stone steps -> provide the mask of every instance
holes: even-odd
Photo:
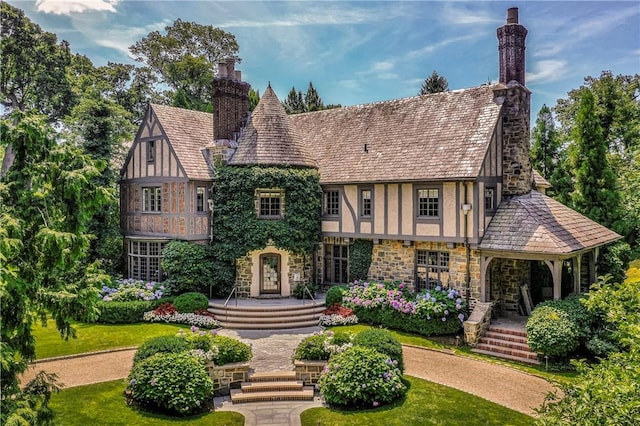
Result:
[[[284,372],[266,372],[249,374],[249,382],[243,382],[240,389],[232,389],[230,394],[232,403],[241,403],[275,401],[308,400],[314,400],[314,386],[304,386],[303,382],[296,379],[296,375],[294,371],[286,371]]]
[[[472,352],[479,353],[531,365],[539,365],[538,355],[529,348],[527,341],[525,331],[501,327],[490,325],[486,333],[479,339],[477,344],[472,350]]]
[[[309,327],[318,325],[319,317],[326,308],[324,303],[314,303],[310,302],[304,305],[292,305],[288,306],[280,305],[248,306],[237,306],[230,304],[226,307],[223,305],[210,302],[208,311],[213,313],[224,328],[235,329],[285,329]]]

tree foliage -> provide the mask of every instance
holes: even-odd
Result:
[[[292,87],[288,94],[286,99],[282,103],[287,114],[295,114],[342,107],[340,104],[333,104],[325,105],[322,100],[316,88],[314,87],[312,82],[309,82],[309,85],[305,94],[303,95],[302,91],[296,90],[295,86]]]
[[[136,60],[145,64],[158,76],[160,83],[168,85],[171,89],[171,97],[175,100],[177,95],[182,104],[186,104],[192,109],[207,111],[211,104],[211,84],[217,64],[223,59],[232,58],[239,60],[237,55],[239,48],[234,35],[209,25],[203,25],[178,19],[172,25],[165,28],[166,33],[162,34],[158,31],[153,31],[130,47],[131,52]]]
[[[448,91],[448,84],[447,79],[443,76],[439,75],[435,69],[430,76],[426,78],[421,87],[418,95],[423,95],[444,92]]]
[[[31,329],[38,317],[44,322],[47,314],[52,316],[62,337],[67,338],[74,334],[70,322],[73,317],[88,319],[94,318],[99,285],[109,279],[98,272],[95,264],[86,264],[91,238],[87,231],[93,214],[106,204],[112,194],[95,185],[93,180],[104,167],[104,163],[94,161],[79,148],[69,143],[57,143],[52,134],[52,129],[44,122],[45,118],[39,115],[16,112],[9,121],[3,119],[0,130],[2,146],[12,145],[15,152],[15,159],[12,166],[0,180],[0,319],[2,390],[2,423],[17,409],[20,396],[18,376],[35,357],[35,345]]]
[[[550,179],[554,169],[558,162],[559,151],[561,146],[555,130],[555,123],[550,108],[544,104],[538,114],[532,134],[531,160],[533,168],[540,172],[545,179]]]
[[[595,221],[612,229],[618,220],[619,204],[619,194],[617,190],[615,173],[609,163],[607,143],[603,135],[603,131],[595,112],[595,100],[591,91],[585,91],[581,99],[580,106],[577,112],[573,134],[574,144],[570,151],[570,160],[574,171],[575,185],[572,195],[573,206],[580,212]]]

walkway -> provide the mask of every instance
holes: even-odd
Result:
[[[528,415],[534,415],[533,408],[540,406],[546,394],[554,389],[546,380],[503,366],[441,352],[408,346],[404,346],[404,361],[407,374],[455,388],[473,394]],[[68,387],[120,379],[127,376],[132,365],[134,349],[93,354],[36,362],[23,377],[23,384],[38,371],[43,370],[58,374],[60,381]],[[305,329],[260,331],[221,330],[220,334],[237,338],[252,345],[254,356],[252,367],[258,371],[291,369],[291,353],[300,340],[320,328],[314,327]],[[309,408],[323,405],[318,397],[312,402],[289,401],[232,405],[228,397],[215,398],[216,410],[241,412],[245,417],[245,425],[263,425],[296,426],[300,425],[299,413]]]

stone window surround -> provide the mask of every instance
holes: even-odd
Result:
[[[284,217],[285,203],[285,190],[278,188],[259,188],[255,190],[255,207],[258,218],[263,219],[281,219]]]

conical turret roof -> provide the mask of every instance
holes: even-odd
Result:
[[[273,90],[269,85],[252,114],[250,119],[238,141],[238,148],[229,162],[230,165],[271,165],[280,166],[285,165],[317,168],[316,162],[314,161],[297,128],[291,124],[288,116]]]

